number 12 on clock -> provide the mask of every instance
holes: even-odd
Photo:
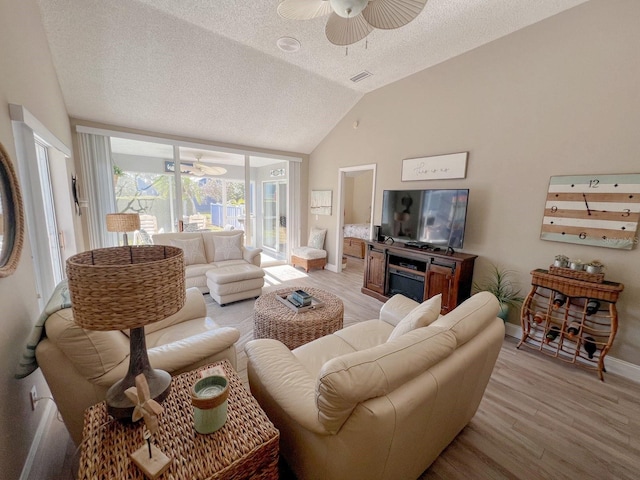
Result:
[[[622,249],[632,249],[637,242],[637,231],[640,218],[640,174],[607,174],[605,175],[575,175],[551,177],[547,194],[541,232],[541,239],[562,242]]]

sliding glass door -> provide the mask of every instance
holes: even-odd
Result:
[[[287,181],[268,181],[263,183],[262,192],[262,229],[263,247],[273,251],[278,258],[282,254],[286,253],[287,237],[286,227],[287,211]]]
[[[130,244],[150,244],[153,234],[174,231],[177,224],[176,199],[175,163],[173,159],[173,146],[112,137],[111,147],[117,213],[139,213],[142,226],[139,231],[128,235]]]
[[[289,177],[289,162],[281,159],[250,156],[250,176],[257,189],[254,196],[257,200],[257,224],[258,228],[255,232],[257,246],[263,249],[263,259],[267,262],[284,262],[288,257],[289,234],[287,230],[288,220],[290,213],[289,191],[290,186]]]
[[[193,146],[151,142],[110,136],[110,145],[117,212],[139,213],[141,218],[141,230],[129,236],[131,243],[140,244],[152,242],[152,235],[158,232],[216,230],[244,230],[246,246],[262,248],[267,261],[287,261],[288,247],[292,240],[291,217],[298,209],[290,204],[292,193],[291,172],[299,172],[298,164],[288,159],[252,156],[245,154]]]

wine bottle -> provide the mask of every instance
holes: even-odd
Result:
[[[585,338],[584,344],[584,348],[588,355],[589,359],[593,359],[594,354],[597,350],[597,345],[596,347],[595,339],[589,336]]]
[[[537,311],[534,316],[533,318],[535,323],[538,324],[539,324],[543,323],[545,319],[545,315],[543,312],[539,311]]]
[[[547,331],[547,332],[545,336],[545,343],[549,343],[555,340],[558,336],[560,332],[560,328],[558,326],[554,325]]]
[[[553,301],[553,308],[556,309],[560,308],[565,302],[566,300],[566,296],[560,293],[556,293],[554,296]]]
[[[569,325],[567,329],[567,333],[569,338],[572,339],[579,333],[581,325],[581,323],[576,321],[572,321]]]
[[[600,302],[597,300],[593,299],[589,299],[586,306],[586,315],[588,316],[592,315],[597,312],[600,308]]]

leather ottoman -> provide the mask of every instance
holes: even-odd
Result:
[[[207,282],[211,297],[222,306],[229,303],[250,298],[255,298],[261,295],[264,282],[264,273],[263,269],[252,264],[234,265],[226,267],[220,267],[211,269],[206,272]]]

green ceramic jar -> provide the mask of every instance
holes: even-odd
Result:
[[[215,432],[225,424],[227,417],[228,395],[228,381],[224,376],[212,375],[203,378],[196,382],[192,390],[192,404],[194,407],[194,425],[195,429],[198,433],[207,434]]]

